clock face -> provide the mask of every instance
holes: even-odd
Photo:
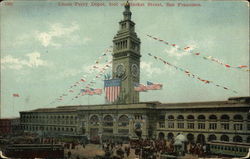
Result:
[[[123,64],[122,63],[120,64],[116,67],[116,73],[118,77],[122,77],[125,73],[125,68]]]
[[[131,67],[131,71],[133,76],[137,76],[139,74],[139,70],[137,65],[135,64],[134,63]]]

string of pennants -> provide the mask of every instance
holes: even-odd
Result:
[[[148,81],[147,80],[147,85],[136,83],[134,85],[134,90],[140,92],[147,92],[149,90],[161,90],[163,86],[162,84],[155,83]]]
[[[88,73],[84,75],[84,76],[74,83],[70,85],[70,87],[65,91],[67,92],[63,93],[49,104],[54,104],[52,103],[63,101],[65,97],[70,95],[74,93],[74,92],[78,92],[79,93],[70,100],[73,100],[83,95],[101,95],[102,93],[102,89],[97,89],[91,88],[96,84],[95,80],[102,77],[104,74],[106,77],[105,73],[111,66],[112,61],[106,60],[104,64],[102,66],[100,62],[106,57],[111,56],[112,50],[111,51],[112,46],[111,46],[105,50],[104,53],[95,60],[95,64],[89,70],[91,71],[98,72],[94,77],[92,80],[87,80],[86,77],[88,74]],[[76,91],[74,90],[79,88],[77,87],[81,87],[85,89],[80,89],[80,93],[79,91]],[[81,86],[86,85],[83,87]]]
[[[80,91],[82,96],[87,95],[101,95],[102,93],[102,89],[98,88],[97,89],[91,88],[89,89],[81,89],[81,91]]]
[[[246,65],[242,65],[234,66],[227,64],[224,63],[220,60],[214,57],[210,56],[202,56],[200,52],[196,52],[192,51],[192,47],[188,46],[184,48],[181,48],[176,45],[178,44],[171,44],[171,43],[156,37],[150,35],[146,35],[149,37],[150,37],[150,38],[163,43],[169,46],[176,48],[177,50],[187,52],[195,56],[198,56],[204,59],[205,60],[209,60],[217,63],[221,65],[226,67],[227,68],[233,68],[239,70],[246,71],[250,71],[249,67]]]
[[[87,83],[85,87],[82,87],[85,89],[81,89],[79,93],[74,97],[70,100],[73,100],[79,98],[81,96],[88,95],[92,96],[93,95],[101,95],[102,93],[102,89],[97,88],[93,88],[93,86],[97,83],[94,81],[98,78],[101,78],[102,74],[103,76],[105,72],[108,68],[111,68],[111,62],[109,62],[103,65],[105,66],[102,67],[97,67],[101,70],[98,72],[99,73],[95,75],[95,79],[94,77],[88,84]]]
[[[112,46],[108,47],[103,54],[95,60],[95,63],[91,69],[90,67],[90,71],[99,71],[92,80],[88,81],[85,76],[81,78],[70,86],[66,93],[61,94],[59,97],[54,100],[51,104],[58,101],[62,101],[66,96],[75,92],[74,89],[80,86],[81,86],[80,93],[78,90],[77,93],[79,93],[70,100],[73,100],[81,96],[88,95],[101,95],[102,93],[102,89],[94,88],[92,87],[96,84],[95,80],[102,77],[103,76],[105,76],[105,80],[106,79],[110,77],[109,75],[105,75],[105,71],[106,71],[110,68],[111,68],[112,61],[108,61],[107,59],[105,64],[101,66],[100,62],[106,57],[112,53],[111,48]],[[184,48],[180,48],[177,44],[171,44],[171,43],[153,36],[149,35],[146,36],[150,37],[150,38],[163,43],[169,46],[173,47],[178,50],[181,51],[187,52],[193,55],[198,56],[206,60],[211,60],[209,61],[215,62],[227,68],[232,68],[244,71],[250,71],[250,70],[247,65],[242,65],[234,66],[227,64],[224,63],[220,60],[214,57],[210,56],[202,56],[200,52],[196,52],[192,51],[192,47],[188,46]],[[236,93],[238,92],[227,87],[217,84],[212,81],[203,79],[187,70],[176,66],[168,62],[162,58],[157,56],[155,56],[149,53],[148,55],[154,58],[154,59],[162,61],[163,63],[173,67],[178,70],[182,71],[183,72],[190,77],[195,78],[200,81],[206,84],[212,84],[217,87],[219,87]],[[157,90],[162,89],[162,84],[155,84],[151,82],[147,81],[147,85],[141,84],[135,84],[134,88],[136,92],[137,91],[141,92],[145,92],[148,90]],[[85,87],[82,87],[83,84],[86,84]]]
[[[181,71],[187,75],[189,77],[195,78],[200,81],[206,84],[212,84],[217,87],[223,88],[223,89],[231,91],[235,93],[239,93],[238,92],[234,90],[224,86],[217,84],[210,80],[206,80],[199,77],[199,76],[194,74],[188,70],[178,67],[168,62],[162,58],[158,56],[155,56],[150,53],[147,54],[152,57],[156,60],[162,61],[165,64],[173,67],[177,70]]]

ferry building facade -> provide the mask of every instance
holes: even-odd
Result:
[[[20,112],[20,118],[21,126],[24,131],[37,132],[44,135],[57,136],[68,134],[74,136],[85,136],[90,140],[100,140],[104,141],[108,139],[120,140],[126,140],[136,137],[157,139],[156,138],[171,140],[180,133],[186,136],[190,142],[194,142],[203,143],[214,140],[237,142],[246,142],[250,143],[250,97],[238,97],[230,98],[226,101],[201,102],[183,103],[139,102],[139,92],[134,91],[134,83],[140,83],[140,41],[135,31],[135,24],[131,19],[130,5],[127,2],[123,16],[123,20],[119,22],[120,28],[113,40],[113,48],[112,79],[121,79],[121,86],[120,93],[117,99],[113,104],[93,105],[69,106],[59,106],[55,108],[38,109],[30,111],[24,111]]]

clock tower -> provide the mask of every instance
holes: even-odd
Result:
[[[139,103],[139,92],[134,90],[134,85],[140,83],[140,56],[141,58],[140,51],[140,40],[135,32],[135,23],[131,19],[132,14],[130,10],[130,4],[127,2],[125,5],[125,10],[123,13],[123,20],[119,22],[119,29],[113,40],[113,48],[112,75],[113,79],[121,79],[121,86],[120,93],[118,99],[116,103],[120,104],[124,104]]]

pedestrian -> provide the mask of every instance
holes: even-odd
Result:
[[[127,150],[127,156],[131,155],[130,154],[130,147],[128,147]]]
[[[71,155],[71,151],[68,151],[68,159],[70,159]]]
[[[77,155],[76,159],[80,159],[79,155]]]

